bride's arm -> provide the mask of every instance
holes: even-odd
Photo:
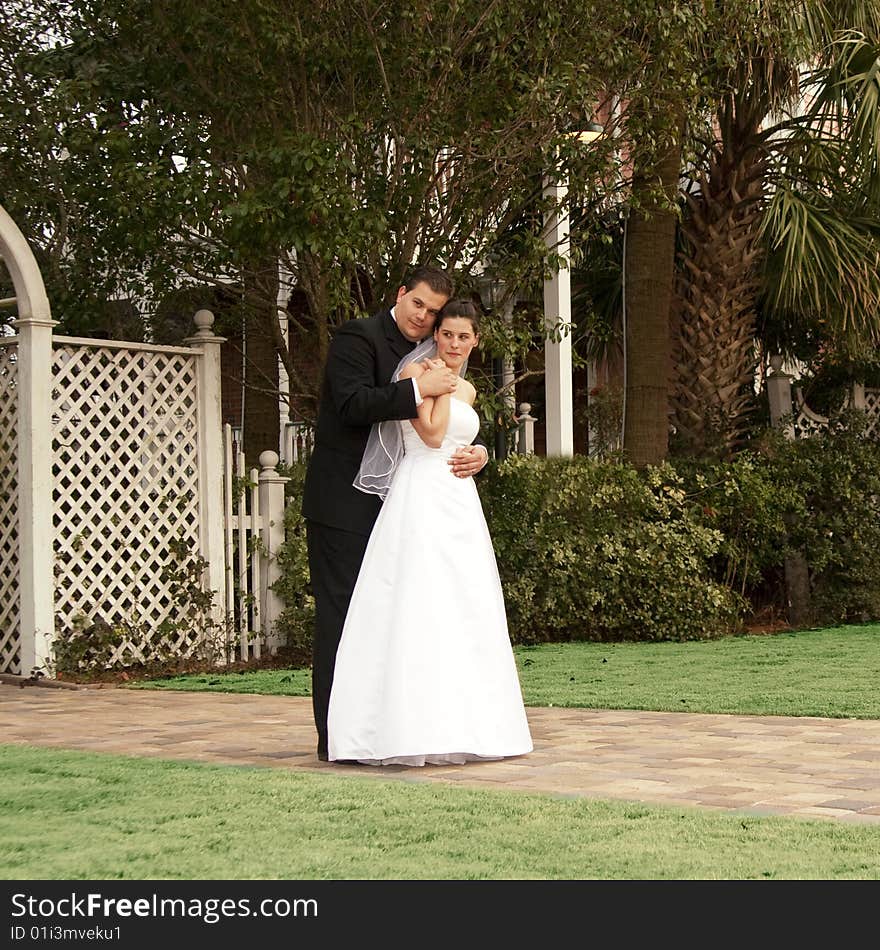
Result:
[[[411,420],[413,427],[424,443],[430,447],[437,448],[441,445],[448,426],[450,409],[449,408],[451,395],[447,394],[436,397],[425,396],[417,409],[417,418]],[[417,379],[430,369],[444,368],[443,362],[438,360],[426,360],[422,363],[411,363],[400,372],[400,379],[413,377]]]
[[[447,394],[437,397],[425,397],[417,410],[418,418],[411,420],[413,427],[424,443],[432,448],[440,448],[447,430],[449,421],[451,394]]]

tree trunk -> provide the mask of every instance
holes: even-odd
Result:
[[[625,393],[624,449],[626,458],[638,467],[660,463],[667,456],[669,430],[668,397],[671,368],[670,348],[670,311],[673,285],[676,221],[673,202],[677,192],[680,167],[680,149],[674,147],[654,169],[654,175],[666,197],[666,202],[658,196],[631,213],[627,223],[624,259],[624,315],[626,388]]]
[[[277,267],[274,263],[260,269],[250,269],[245,275],[245,309],[244,410],[243,441],[248,467],[257,466],[260,453],[269,449],[277,452],[279,448],[280,426],[278,357],[274,328],[270,321],[278,322],[277,303]]]
[[[762,209],[763,162],[754,158],[755,150],[743,149],[744,157],[713,155],[708,174],[701,176],[699,192],[688,199],[688,213],[682,229],[686,244],[677,281],[676,312],[679,318],[674,346],[675,379],[672,400],[678,442],[688,454],[730,456],[741,444],[755,401],[754,387],[756,304],[759,287],[758,273],[761,256],[760,224]]]

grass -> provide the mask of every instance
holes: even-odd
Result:
[[[0,747],[0,879],[336,879],[353,880],[478,879],[809,880],[880,879],[880,826],[850,823],[723,813],[686,808],[579,799],[295,771],[216,766],[11,745]],[[526,704],[725,713],[880,718],[880,624],[687,643],[551,644],[516,649]],[[266,670],[227,674],[201,674],[131,684],[130,688],[174,689],[309,695],[308,670]]]
[[[330,776],[279,770],[216,766],[8,745],[0,747],[0,875],[3,879],[164,880],[184,879],[507,880],[880,879],[880,828],[826,821],[720,814],[696,810],[469,789],[368,778]]]
[[[880,625],[862,625],[684,643],[565,643],[515,649],[526,705],[767,715],[880,718]],[[135,683],[142,688],[243,692],[304,696],[311,694],[309,670],[264,670],[230,674],[193,675]]]

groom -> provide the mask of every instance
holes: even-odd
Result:
[[[430,369],[418,378],[389,382],[400,360],[432,332],[437,314],[453,293],[453,282],[444,271],[420,266],[398,290],[395,305],[366,319],[350,320],[339,328],[330,344],[319,405],[314,448],[308,466],[301,509],[306,522],[309,565],[316,610],[312,680],[314,718],[318,734],[317,758],[327,761],[327,716],[336,655],[350,600],[371,531],[382,504],[378,496],[361,492],[353,486],[373,422],[416,418],[421,399],[453,392],[459,376],[445,368]],[[460,449],[452,459],[452,473],[460,478],[474,475],[485,466],[489,452],[480,444]]]

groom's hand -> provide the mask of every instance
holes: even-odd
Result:
[[[418,382],[419,391],[422,397],[435,397],[451,393],[455,390],[459,379],[458,375],[444,365],[440,367],[430,367],[419,377]]]
[[[488,450],[482,445],[470,445],[458,449],[449,460],[452,472],[456,477],[465,478],[475,475],[488,463]]]

